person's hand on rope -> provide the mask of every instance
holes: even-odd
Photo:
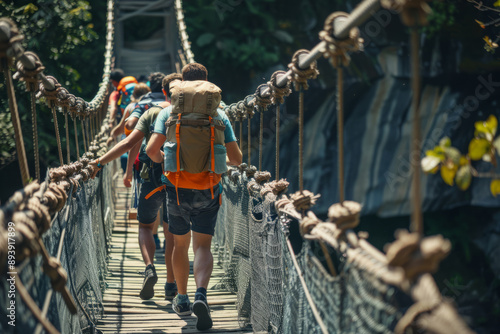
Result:
[[[91,165],[95,166],[94,171],[90,177],[93,179],[95,178],[97,174],[103,167],[104,166],[100,163],[100,159],[99,158],[94,160],[90,162],[89,161],[89,165]]]
[[[123,178],[123,182],[125,186],[125,187],[129,188],[131,187],[132,177],[132,172],[127,171],[124,175]]]

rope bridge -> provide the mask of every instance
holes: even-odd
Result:
[[[380,5],[399,12],[405,24],[411,27],[413,110],[414,150],[419,150],[419,113],[420,91],[418,26],[425,23],[429,8],[423,0],[365,0],[350,14],[337,12],[329,16],[319,36],[321,42],[311,50],[298,50],[293,57],[288,70],[274,73],[267,84],[257,86],[256,93],[226,107],[225,111],[233,124],[239,124],[240,148],[244,148],[243,123],[247,122],[247,163],[230,169],[223,179],[223,198],[214,239],[219,262],[226,272],[220,284],[237,294],[238,319],[241,327],[252,326],[254,332],[291,333],[404,333],[412,330],[437,333],[471,333],[452,305],[441,296],[431,275],[450,250],[450,243],[439,236],[423,237],[419,172],[413,172],[412,232],[398,231],[396,240],[382,253],[367,242],[365,233],[352,231],[359,224],[360,204],[344,199],[343,122],[343,68],[349,65],[349,53],[362,50],[363,44],[358,28]],[[23,50],[20,43],[22,36],[12,21],[0,18],[0,55],[16,137],[16,145],[24,189],[15,193],[0,212],[0,263],[4,269],[0,285],[2,328],[8,328],[10,298],[9,291],[16,290],[16,331],[61,333],[96,332],[95,325],[102,314],[102,292],[105,288],[106,259],[113,222],[113,168],[106,168],[97,180],[88,179],[94,170],[89,161],[105,152],[109,129],[106,125],[113,36],[113,0],[108,0],[108,28],[103,79],[95,98],[88,102],[71,94],[52,77],[43,75],[43,65],[35,54]],[[318,197],[303,188],[304,91],[308,89],[308,81],[319,76],[315,61],[326,56],[337,71],[337,104],[340,202],[330,206],[327,222],[321,221],[311,210]],[[30,178],[9,64],[16,64],[14,78],[24,81],[31,97],[34,144],[37,149],[36,99],[44,98],[51,109],[54,120],[60,167],[49,170],[42,183],[37,161],[35,169],[36,181],[28,183]],[[287,196],[288,181],[279,178],[279,145],[280,105],[292,91],[292,83],[299,96],[298,192]],[[272,104],[276,107],[276,161],[275,180],[271,181],[271,173],[262,171],[263,115]],[[180,0],[176,0],[175,5],[181,48],[180,57],[183,62],[193,62]],[[250,165],[252,150],[251,123],[256,112],[260,115],[258,168]],[[76,137],[78,162],[70,162],[68,116],[72,118]],[[67,165],[64,161],[57,119],[57,110],[63,113],[65,122]],[[84,153],[80,156],[80,137]]]

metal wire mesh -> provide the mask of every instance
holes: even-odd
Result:
[[[222,206],[218,217],[217,228],[214,240],[219,248],[219,261],[226,270],[226,284],[238,292],[237,305],[242,326],[251,324],[254,332],[283,333],[321,333],[321,329],[316,322],[295,268],[292,261],[292,257],[286,245],[287,237],[275,208],[275,196],[269,195],[264,198],[254,194],[250,195],[247,189],[248,179],[240,176],[236,181],[223,177],[224,190]],[[329,254],[333,259],[338,274],[334,277],[325,268],[321,246],[315,241],[305,240],[296,257],[313,300],[327,328],[330,333],[392,333],[398,321],[413,303],[410,297],[395,287],[387,284],[355,263],[349,261],[348,255],[328,246]],[[249,256],[243,256],[241,248],[234,246],[249,244]],[[290,224],[299,224],[292,220]],[[243,228],[246,223],[249,229]]]
[[[101,177],[88,181],[81,186],[70,201],[68,221],[64,221],[64,215],[58,214],[52,222],[51,228],[43,235],[43,241],[49,253],[55,256],[59,244],[62,229],[66,228],[61,259],[62,266],[66,270],[68,277],[66,285],[77,303],[78,312],[76,316],[71,315],[59,293],[53,293],[48,311],[47,318],[61,333],[93,333],[93,325],[101,316],[103,311],[102,300],[102,293],[104,286],[104,281],[107,271],[107,257],[114,216],[112,189],[111,183],[114,164],[111,164],[102,171]],[[42,308],[47,292],[51,289],[50,279],[42,272],[42,257],[39,255],[30,259],[18,274],[20,278],[37,305]],[[4,306],[0,310],[0,333],[33,333],[37,322],[20,297],[16,295],[16,327],[8,325]],[[0,283],[0,305],[6,305],[9,301],[7,297],[8,285],[4,278]]]

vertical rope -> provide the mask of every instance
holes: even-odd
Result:
[[[421,82],[420,73],[419,50],[420,46],[419,39],[419,34],[416,27],[412,27],[411,30],[410,40],[411,46],[411,58],[412,74],[411,85],[413,94],[412,105],[413,115],[412,134],[413,138],[411,146],[410,156],[412,161],[414,152],[417,157],[417,161],[413,164],[412,195],[412,213],[411,230],[418,233],[421,237],[423,234],[423,222],[420,191],[420,144],[421,140],[420,129],[420,110],[419,112],[421,92],[420,88]]]
[[[344,152],[343,125],[344,121],[343,90],[343,69],[341,65],[337,69],[337,112],[338,134],[338,171],[339,193],[339,200],[342,205],[344,198]]]
[[[239,135],[240,141],[240,151],[243,151],[243,121],[242,117],[239,117],[239,122],[238,120],[239,125],[239,129],[240,137]]]
[[[84,152],[87,152],[86,137],[85,127],[83,119],[82,118],[80,119],[81,125],[82,134],[83,140]]]
[[[90,130],[90,136],[92,137],[89,137],[93,140],[94,136],[95,138],[94,127],[94,118],[92,114],[91,114],[89,118]]]
[[[280,107],[278,103],[276,106],[276,155],[275,170],[276,168],[275,175],[276,175],[274,179],[279,180],[279,163],[280,137]]]
[[[76,115],[73,119],[74,130],[75,136],[75,143],[76,149],[77,159],[80,159],[79,148],[78,132],[77,130]]]
[[[22,133],[22,130],[18,112],[17,105],[11,73],[8,67],[7,58],[2,58],[1,62],[1,66],[3,70],[5,78],[7,91],[8,93],[9,107],[11,114],[12,122],[14,126],[16,149],[19,163],[23,186],[26,186],[30,178],[29,170],[27,160]]]
[[[90,134],[90,128],[88,118],[87,116],[84,121],[85,126],[86,142],[87,143],[86,152],[88,152],[91,144],[91,139],[92,141]]]
[[[70,147],[69,134],[68,115],[67,110],[64,110],[65,121],[66,139],[67,160],[67,164],[71,164],[70,151]]]
[[[60,164],[61,166],[64,165],[62,150],[61,141],[59,131],[58,122],[57,118],[56,107],[52,105],[51,109],[54,122],[54,126],[55,130],[59,156]]]
[[[40,163],[39,152],[38,135],[37,124],[36,101],[36,96],[34,91],[31,91],[31,104],[32,120],[33,142],[34,157],[35,165],[35,175],[36,179],[40,181]]]
[[[300,88],[299,93],[299,190],[302,192],[304,188],[303,185],[303,132],[304,110],[304,92],[302,88]]]
[[[247,127],[248,131],[247,140],[248,141],[247,143],[248,153],[247,151],[248,157],[248,166],[252,165],[251,164],[251,117],[249,113],[248,118],[248,123]]]
[[[260,116],[260,123],[259,142],[259,171],[262,171],[262,167],[263,151],[263,138],[264,120],[264,114],[262,110],[261,109]]]

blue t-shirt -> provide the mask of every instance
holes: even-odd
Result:
[[[171,113],[172,106],[169,106],[160,111],[160,112],[156,119],[154,130],[154,133],[158,133],[166,136],[166,128],[165,124]],[[233,142],[236,141],[236,138],[230,122],[226,115],[222,109],[218,109],[217,111],[219,115],[222,119],[224,123],[225,127],[224,133],[225,139],[225,143]],[[167,178],[164,174],[161,178],[163,183],[168,185],[173,186],[171,182]]]

